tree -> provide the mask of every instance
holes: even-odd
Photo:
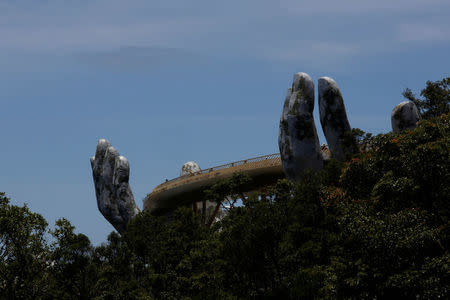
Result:
[[[397,134],[391,133],[376,136],[371,141],[371,146],[374,150],[356,156],[345,166],[341,178],[340,183],[350,196],[355,199],[372,199],[385,209],[393,210],[393,211],[411,207],[427,209],[435,213],[444,215],[448,213],[450,170],[449,152],[450,134],[450,115],[444,115],[434,120],[426,120],[420,123],[416,129],[409,132]]]
[[[93,263],[98,274],[98,278],[95,284],[95,294],[100,299],[145,299],[146,291],[142,291],[138,284],[134,270],[134,263],[135,255],[127,245],[125,240],[117,232],[113,232],[107,237],[108,242],[97,247],[93,256]]]
[[[52,283],[52,296],[59,299],[88,299],[92,298],[93,290],[93,285],[95,282],[95,271],[91,263],[93,250],[88,237],[83,234],[74,234],[74,228],[67,219],[62,218],[56,221],[56,228],[51,232],[56,241],[52,245],[51,259]]]
[[[450,111],[450,76],[439,81],[427,81],[426,86],[420,93],[421,98],[416,97],[410,89],[408,88],[402,93],[405,98],[415,103],[423,119],[427,119],[431,118],[436,117],[442,114],[448,114]]]
[[[449,203],[450,187],[450,114],[442,114],[437,117],[423,120],[414,130],[370,136],[355,128],[349,137],[356,142],[354,152],[346,163],[328,159],[320,172],[305,172],[298,184],[281,179],[275,186],[260,192],[246,192],[250,179],[243,174],[235,174],[229,179],[218,182],[205,191],[206,200],[217,202],[217,210],[225,198],[228,202],[227,212],[220,220],[212,224],[205,214],[198,214],[189,207],[181,207],[163,218],[143,212],[136,216],[122,235],[111,233],[106,243],[94,249],[85,235],[74,233],[75,228],[65,219],[58,220],[54,230],[50,231],[54,238],[53,244],[46,241],[47,223],[41,215],[31,212],[28,207],[11,205],[4,193],[0,193],[0,299],[223,299],[249,299],[256,298],[297,299],[321,298],[332,299],[448,299],[450,294],[450,214]]]
[[[450,117],[444,114],[437,118],[421,122],[417,128],[411,131],[397,134],[391,133],[374,137],[371,142],[372,150],[360,154],[347,163],[343,170],[339,184],[343,194],[328,192],[327,198],[328,208],[334,207],[334,213],[340,225],[338,246],[342,249],[334,254],[334,262],[327,267],[336,296],[340,298],[404,298],[408,299],[421,298],[448,298],[450,291],[449,281],[450,276],[448,247],[449,249],[450,212],[448,206],[449,197],[450,165],[449,147],[450,141]]]
[[[232,209],[238,202],[238,200],[245,201],[246,197],[245,195],[246,189],[251,182],[251,178],[247,174],[239,172],[235,172],[230,178],[219,180],[212,185],[204,191],[204,198],[212,202],[216,203],[214,210],[209,217],[209,221],[205,222],[206,216],[204,208],[202,214],[202,222],[210,226],[211,226],[216,219],[217,214],[218,215],[221,208],[225,211]]]
[[[217,285],[216,259],[218,246],[215,233],[207,226],[202,223],[201,216],[193,212],[191,208],[181,207],[174,211],[170,218],[153,216],[146,212],[137,215],[130,223],[126,232],[121,237],[115,236],[110,236],[110,245],[103,249],[105,264],[103,268],[114,267],[109,272],[110,278],[115,278],[115,286],[122,289],[116,292],[129,299],[186,299],[197,297],[204,299],[211,299],[218,298],[221,290]],[[116,254],[110,250],[117,250]]]
[[[45,235],[47,227],[47,223],[43,217],[39,214],[31,212],[27,206],[16,206],[9,203],[9,198],[5,197],[5,193],[0,193],[0,297],[4,297],[8,299],[35,299],[41,297],[46,293],[49,263],[48,257],[49,255],[48,248],[45,241]]]

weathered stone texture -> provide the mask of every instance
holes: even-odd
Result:
[[[410,129],[414,129],[417,125],[418,121],[420,120],[420,116],[418,110],[416,106],[413,102],[409,101],[405,101],[395,106],[391,114],[391,120],[392,128],[393,132],[398,133],[403,130]]]
[[[278,140],[282,163],[283,170],[289,180],[298,181],[303,171],[307,169],[320,170],[323,166],[323,162],[318,138],[313,116],[314,102],[314,83],[308,74],[304,73],[298,73],[294,75],[292,88],[288,89],[280,121],[279,139]]]
[[[192,161],[190,161],[183,164],[183,165],[180,172],[180,176],[183,176],[193,174],[200,171],[201,170],[199,166],[196,162]]]
[[[129,165],[128,160],[124,157],[119,155],[118,151],[105,139],[102,139],[98,142],[95,156],[91,158],[91,163],[98,207],[103,216],[110,222],[119,233],[124,232],[129,222],[135,215],[139,213],[139,210],[135,203],[134,198],[129,183]]]
[[[351,129],[350,125],[348,121],[342,95],[336,82],[332,79],[328,77],[323,77],[318,80],[319,104],[320,120],[324,134],[326,138],[332,157],[340,161],[344,161],[347,153],[351,151],[349,145],[345,146],[343,143],[345,136],[349,136]]]

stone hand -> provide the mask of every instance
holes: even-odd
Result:
[[[298,181],[303,171],[307,169],[320,170],[323,166],[323,161],[313,115],[314,103],[314,83],[308,74],[304,73],[296,73],[294,77],[292,88],[288,89],[280,122],[280,132],[278,140],[282,163],[282,167],[285,174],[289,180]]]
[[[344,146],[344,141],[346,133],[351,132],[351,128],[347,116],[341,92],[336,82],[332,78],[326,77],[321,77],[318,81],[318,86],[319,98],[318,96],[320,119],[321,125],[331,153],[333,158],[342,161],[346,159],[346,154],[352,151],[348,146]]]
[[[421,118],[416,105],[412,102],[408,101],[404,101],[397,105],[393,110],[391,114],[391,119],[392,129],[394,133],[398,133],[404,130],[408,130],[413,129],[417,126],[418,120],[419,122]]]
[[[314,83],[309,75],[305,73],[298,73],[294,75],[292,88],[288,89],[280,122],[279,145],[283,170],[286,176],[289,180],[298,181],[305,169],[320,170],[323,166],[323,160],[325,156],[321,151],[313,116],[314,104]],[[318,91],[320,119],[324,134],[330,149],[331,156],[338,160],[345,160],[346,153],[352,149],[345,148],[343,144],[344,138],[347,132],[351,131],[341,93],[335,81],[328,77],[323,77],[319,79]]]
[[[132,192],[128,182],[129,180],[129,165],[128,160],[124,157],[119,155],[118,151],[105,139],[98,140],[95,156],[91,158],[91,163],[98,207],[103,216],[108,220],[119,233],[123,233],[125,231],[129,221],[139,213],[139,208],[136,206]]]

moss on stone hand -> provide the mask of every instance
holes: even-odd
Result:
[[[296,100],[295,100],[293,105],[291,109],[289,110],[288,114],[295,115],[297,115],[299,111],[299,98],[298,93],[296,96]]]
[[[314,138],[315,135],[314,124],[312,120],[312,116],[302,115],[297,118],[295,124],[296,134],[298,139],[301,140],[307,139]]]
[[[286,137],[284,141],[282,141],[280,152],[282,156],[288,156],[281,159],[285,160],[283,159],[289,159],[289,160],[293,158],[293,154],[291,149],[289,139]]]
[[[339,90],[335,91],[334,89],[330,89],[329,93],[324,96],[326,102],[324,116],[321,120],[321,122],[324,128],[324,132],[326,127],[330,126],[334,128],[339,132],[343,132],[347,130],[345,120],[347,119],[342,97]],[[329,108],[336,103],[334,102],[339,102],[334,111]],[[334,99],[331,101],[328,99]],[[344,122],[340,121],[344,119]]]

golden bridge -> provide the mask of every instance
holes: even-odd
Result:
[[[247,174],[252,180],[246,188],[247,192],[257,190],[272,184],[275,184],[277,180],[284,177],[281,164],[280,154],[276,153],[230,163],[205,169],[167,181],[155,187],[151,193],[144,199],[144,210],[154,213],[158,213],[168,211],[176,207],[200,201],[204,198],[203,191],[218,180],[229,178],[236,172],[241,172]]]

